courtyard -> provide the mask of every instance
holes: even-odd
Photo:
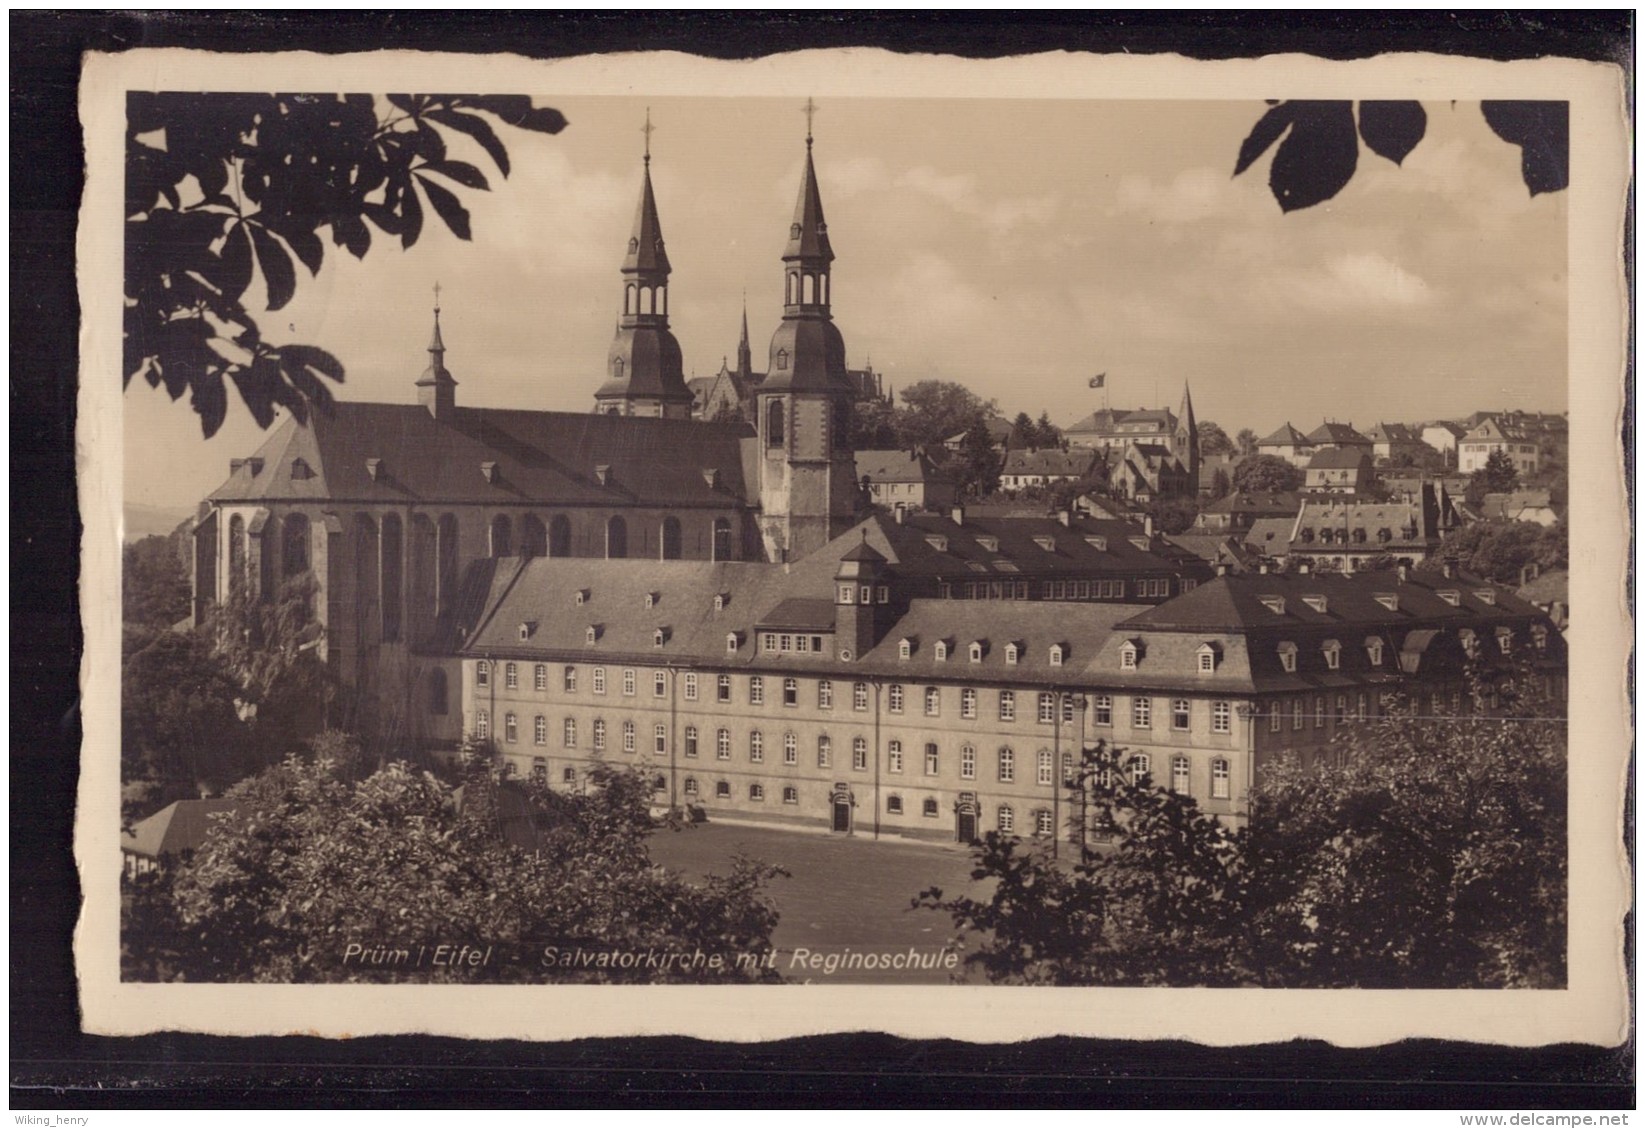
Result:
[[[653,860],[693,878],[728,871],[737,853],[783,867],[791,876],[772,880],[769,891],[782,916],[772,938],[778,951],[776,966],[788,981],[824,983],[946,984],[962,967],[948,967],[939,955],[955,931],[947,914],[910,908],[915,895],[938,885],[947,897],[963,893],[983,897],[983,884],[971,882],[971,853],[957,844],[940,844],[784,830],[714,821],[676,832],[661,831],[649,841]],[[894,958],[913,968],[846,968],[853,953],[864,964],[883,964]]]

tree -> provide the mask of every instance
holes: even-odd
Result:
[[[1043,411],[1035,424],[1036,434],[1036,446],[1048,449],[1062,449],[1064,445],[1062,432],[1050,419],[1047,411]]]
[[[1304,481],[1303,471],[1284,459],[1273,455],[1257,455],[1246,459],[1235,467],[1232,478],[1233,490],[1241,492],[1286,492],[1300,489]]]
[[[127,101],[124,386],[139,375],[177,400],[187,391],[209,439],[226,415],[230,381],[260,426],[267,428],[279,406],[301,419],[332,402],[328,381],[342,382],[346,370],[336,358],[314,346],[266,342],[244,299],[256,272],[265,282],[269,312],[286,307],[298,283],[293,257],[315,276],[326,252],[320,232],[358,258],[370,250],[373,227],[410,249],[422,233],[424,200],[459,239],[470,239],[470,218],[455,189],[488,190],[482,170],[447,155],[447,140],[462,134],[479,145],[505,177],[511,172],[507,152],[491,123],[551,134],[565,127],[563,116],[520,95],[390,94],[383,108],[371,94],[341,96],[132,92]]]
[[[976,421],[986,417],[994,410],[994,400],[985,401],[962,385],[953,382],[937,380],[924,380],[905,387],[900,392],[903,404],[899,414],[901,435],[905,445],[934,447],[951,437],[964,432]]]
[[[1356,106],[1350,101],[1270,100],[1270,107],[1255,124],[1239,150],[1233,175],[1241,174],[1278,141],[1269,176],[1270,190],[1284,212],[1310,207],[1332,198],[1350,181],[1356,169],[1360,142],[1374,153],[1400,164],[1424,137],[1428,114],[1417,101],[1362,101]],[[1487,125],[1501,138],[1522,149],[1522,177],[1531,195],[1563,189],[1569,180],[1569,107],[1567,102],[1485,101],[1480,105]]]
[[[1213,421],[1206,421],[1197,423],[1197,430],[1199,438],[1199,452],[1202,457],[1215,457],[1232,455],[1235,450],[1234,442],[1228,436],[1222,427]]]
[[[1470,476],[1465,491],[1465,497],[1469,507],[1478,509],[1487,494],[1511,492],[1517,488],[1519,481],[1518,472],[1511,457],[1506,451],[1499,449],[1492,451],[1483,467],[1473,472]]]
[[[1227,471],[1219,466],[1213,473],[1210,492],[1210,496],[1214,500],[1226,497],[1232,491],[1232,481]]]
[[[153,535],[122,547],[122,568],[123,622],[129,625],[166,629],[189,615],[191,585],[178,552],[178,543],[174,537]]]
[[[659,828],[649,814],[650,784],[635,771],[596,767],[587,794],[557,794],[538,784],[504,780],[477,746],[464,763],[460,794],[434,777],[399,762],[352,784],[327,760],[290,759],[234,789],[235,813],[212,828],[200,850],[177,866],[165,912],[149,912],[148,936],[134,939],[134,965],[166,965],[187,979],[224,982],[432,981],[741,982],[779,979],[777,972],[749,959],[767,952],[777,916],[764,891],[776,869],[739,859],[728,874],[695,884],[651,864],[645,841]],[[484,965],[436,966],[429,955],[442,943],[492,950]],[[148,960],[148,952],[171,954],[165,961]]]
[[[1463,572],[1501,583],[1517,585],[1525,566],[1533,563],[1544,569],[1565,568],[1568,564],[1568,527],[1562,522],[1547,528],[1531,522],[1475,522],[1457,529],[1447,536],[1431,564],[1448,564]]]
[[[1156,530],[1167,535],[1177,535],[1185,532],[1193,526],[1199,511],[1195,499],[1180,497],[1155,498],[1146,508],[1146,512],[1153,517]]]
[[[203,788],[212,791],[241,778],[249,734],[236,709],[239,687],[200,635],[162,632],[123,662],[121,685],[121,776],[124,793],[123,816],[129,820],[140,818],[176,799],[197,797]]]
[[[1249,824],[1236,830],[1150,779],[1137,756],[1103,742],[1085,751],[1068,799],[1082,847],[1071,870],[1008,837],[992,834],[977,848],[973,880],[994,883],[988,898],[945,898],[940,888],[923,891],[913,904],[951,915],[968,968],[1007,983],[1406,988],[1561,987],[1565,981],[1565,703],[1529,662],[1476,663],[1465,670],[1462,710],[1423,694],[1389,693],[1377,718],[1339,727],[1335,756],[1281,758],[1267,766],[1251,798]]]
[[[1038,427],[1026,412],[1019,412],[1013,421],[1011,431],[1007,441],[1008,448],[1014,450],[1040,447]]]
[[[899,414],[890,401],[876,396],[854,403],[850,421],[850,442],[853,450],[875,450],[904,449],[899,426]]]
[[[1252,429],[1244,428],[1239,431],[1236,437],[1236,442],[1239,455],[1247,457],[1257,454],[1259,438]]]
[[[957,487],[963,497],[981,498],[993,493],[999,488],[1001,461],[983,417],[979,414],[965,431],[959,451],[951,464],[951,472],[955,474]]]

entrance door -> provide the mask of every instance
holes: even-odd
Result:
[[[843,798],[836,798],[833,802],[832,831],[838,833],[849,833],[851,820],[849,799]]]
[[[971,843],[977,839],[976,816],[974,812],[969,810],[959,812],[957,819],[957,841],[961,843]]]

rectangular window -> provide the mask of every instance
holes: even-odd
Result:
[[[716,755],[718,760],[731,760],[731,736],[728,729],[721,728],[717,731],[716,740]]]
[[[576,748],[578,739],[576,719],[566,718],[563,723],[563,745],[567,748]]]
[[[488,662],[482,660],[477,663],[475,670],[475,683],[477,687],[484,688],[489,687],[490,668]]]
[[[974,747],[967,745],[962,747],[960,761],[960,777],[968,780],[976,778],[976,751]]]
[[[785,678],[783,684],[783,706],[788,707],[797,707],[798,701],[798,681],[793,678]]]
[[[635,696],[637,683],[636,678],[636,672],[630,668],[625,668],[622,673],[622,695],[630,697]]]
[[[788,765],[796,765],[798,760],[797,753],[797,737],[792,731],[784,734],[783,755],[783,764]]]
[[[1137,729],[1151,729],[1151,698],[1145,697],[1135,697],[1133,703],[1132,728]]]
[[[596,719],[593,723],[593,748],[597,751],[603,751],[606,747],[606,722],[602,719]]]
[[[534,722],[534,744],[542,746],[547,744],[548,736],[548,726],[547,719],[542,715],[537,715]]]
[[[817,768],[829,768],[831,764],[831,738],[825,734],[818,737],[817,750]]]
[[[893,684],[888,689],[888,710],[892,713],[902,713],[904,704],[904,688],[898,684]]]
[[[606,670],[602,667],[595,667],[592,671],[592,691],[597,695],[604,695],[606,692]]]
[[[755,730],[750,733],[749,742],[749,751],[750,761],[754,763],[763,763],[764,748],[763,743],[763,735],[760,730]]]
[[[631,754],[635,752],[637,743],[635,725],[633,721],[623,721],[623,752]]]
[[[968,720],[974,720],[977,716],[977,690],[970,688],[966,688],[961,691],[961,718]]]
[[[853,769],[861,771],[867,769],[868,752],[866,739],[860,736],[853,739],[853,753],[852,757]]]
[[[534,690],[541,692],[546,691],[548,680],[548,672],[546,664],[536,664],[534,671]]]
[[[1184,755],[1177,755],[1172,758],[1171,789],[1174,793],[1185,795],[1189,794],[1191,787],[1191,766],[1190,759]]]
[[[695,759],[698,755],[698,730],[696,726],[686,726],[684,732],[684,754],[686,758]]]
[[[1001,748],[998,753],[998,780],[1002,783],[1010,783],[1014,781],[1014,751],[1009,748]]]
[[[1172,718],[1172,730],[1187,731],[1190,727],[1190,703],[1188,699],[1177,698],[1172,700],[1171,706]]]
[[[1113,698],[1109,695],[1094,695],[1093,700],[1093,724],[1103,726],[1111,726],[1113,722]]]
[[[825,679],[818,682],[818,708],[826,710],[832,708],[833,694],[832,684],[830,680]]]
[[[717,700],[722,703],[730,703],[732,691],[731,677],[725,674],[717,676]]]
[[[518,688],[518,671],[516,663],[508,662],[505,668],[505,682],[506,688],[512,690]]]
[[[924,700],[925,704],[924,711],[926,716],[933,717],[940,716],[940,690],[936,687],[927,687],[924,693]]]
[[[892,740],[888,742],[887,753],[887,768],[890,773],[900,774],[903,770],[903,752],[901,740]]]
[[[853,710],[864,711],[868,709],[869,699],[869,689],[866,683],[858,682],[853,684]]]
[[[661,671],[655,671],[653,679],[653,695],[657,698],[662,698],[666,697],[667,689],[667,676],[665,672]]]
[[[1292,730],[1303,730],[1305,722],[1305,699],[1299,697],[1292,702]]]
[[[1212,708],[1213,723],[1212,728],[1213,733],[1222,734],[1227,734],[1231,732],[1231,707],[1228,701],[1218,701],[1213,703]]]
[[[1367,721],[1368,707],[1368,698],[1366,692],[1359,692],[1357,699],[1357,719],[1361,722]]]
[[[1268,713],[1269,723],[1269,732],[1274,733],[1281,732],[1284,710],[1283,703],[1275,702],[1270,705]]]
[[[659,755],[667,754],[667,730],[665,725],[661,724],[657,724],[654,728],[654,752]]]
[[[749,704],[754,705],[763,705],[764,697],[763,677],[756,675],[749,678]]]
[[[1326,715],[1326,699],[1324,695],[1316,695],[1314,702],[1314,724],[1315,728],[1320,728],[1325,725]]]
[[[999,720],[1005,722],[1011,722],[1015,720],[1015,698],[1014,691],[1002,690],[999,694],[999,704],[998,708]]]
[[[928,742],[925,746],[924,761],[924,771],[926,775],[931,776],[939,775],[939,752],[937,744]]]
[[[562,771],[562,782],[567,785],[575,785],[577,781],[576,769],[573,767],[565,767]]]
[[[1037,768],[1036,781],[1039,786],[1051,786],[1054,781],[1054,762],[1052,753],[1047,750],[1041,750],[1037,757]]]
[[[505,715],[505,741],[512,744],[517,742],[517,716],[511,712]]]
[[[577,667],[567,665],[563,670],[562,683],[564,692],[570,694],[577,692]]]
[[[1037,719],[1040,724],[1053,724],[1056,719],[1056,708],[1055,695],[1048,692],[1041,692],[1038,696]]]
[[[1335,701],[1335,710],[1334,719],[1336,724],[1340,725],[1344,723],[1348,720],[1348,698],[1346,694],[1337,694]]]
[[[1212,761],[1211,770],[1211,795],[1213,799],[1230,799],[1230,772],[1229,763],[1226,759],[1218,758]]]
[[[694,673],[686,673],[684,677],[683,688],[685,700],[694,702],[698,700],[698,675]]]

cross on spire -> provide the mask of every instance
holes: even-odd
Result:
[[[806,142],[809,149],[812,144],[813,121],[814,115],[818,108],[812,99],[809,96],[803,110],[807,118],[807,127]]]
[[[440,295],[442,288],[440,283],[436,281],[433,286],[434,296],[434,311],[437,317],[440,311]]]
[[[645,138],[644,147],[644,160],[649,165],[650,155],[649,145],[651,134],[655,131],[655,127],[651,122],[649,114],[649,107],[646,108],[645,121],[642,127],[642,132]]]

